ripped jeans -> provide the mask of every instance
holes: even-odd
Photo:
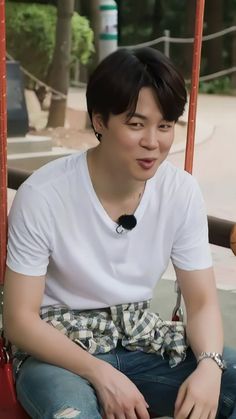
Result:
[[[32,419],[101,419],[102,415],[95,391],[88,381],[66,370],[49,364],[43,363],[29,357],[21,367],[16,380],[18,398]],[[106,354],[97,355],[97,358],[104,360],[125,374],[128,378],[134,382],[144,396],[152,412],[158,413],[158,416],[173,416],[175,400],[180,386],[196,367],[196,361],[191,349],[188,349],[186,359],[174,368],[170,368],[168,361],[163,359],[160,355],[128,351],[120,346]],[[224,354],[228,367],[222,376],[222,384],[217,419],[236,419],[236,352],[232,349],[225,349]]]

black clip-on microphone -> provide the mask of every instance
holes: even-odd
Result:
[[[116,227],[116,231],[118,234],[122,234],[124,230],[123,229],[127,230],[131,230],[136,226],[137,222],[136,218],[133,214],[127,215],[129,214],[124,214],[119,217],[117,221],[118,226]]]

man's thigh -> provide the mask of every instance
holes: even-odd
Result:
[[[170,368],[168,360],[163,360],[160,355],[152,354],[147,354],[139,352],[124,355],[124,359],[123,363],[124,368],[124,372],[137,386],[144,396],[150,407],[150,411],[158,413],[158,416],[173,416],[175,403],[179,388],[185,380],[197,367],[195,356],[189,347],[185,360],[175,367]],[[223,355],[226,361],[228,368],[226,372],[222,375],[221,393],[219,403],[218,418],[231,418],[236,419],[236,351],[225,347]]]
[[[18,398],[32,419],[59,419],[73,418],[86,419],[90,418],[97,419],[101,419],[100,408],[93,388],[88,381],[64,369],[48,364],[40,362],[32,358],[28,358],[22,366],[19,372],[16,385]]]
[[[55,418],[65,419],[69,417],[83,419],[87,418],[101,419],[100,408],[93,387],[84,379],[66,370],[30,358],[22,365],[17,381],[17,393],[21,402],[33,419],[42,419]],[[109,363],[129,377],[136,385],[144,396],[150,407],[150,411],[156,412],[160,416],[173,416],[175,402],[180,385],[196,369],[196,361],[191,349],[188,349],[186,359],[176,367],[170,368],[168,360],[164,360],[160,355],[140,352],[129,352],[121,347],[111,353],[97,356]],[[219,417],[236,418],[236,351],[225,349],[224,356],[228,364],[228,370],[223,374]]]
[[[160,416],[173,416],[175,402],[179,388],[183,382],[193,371],[196,367],[196,360],[191,350],[187,350],[186,360],[175,367],[171,368],[167,359],[163,359],[161,355],[153,354],[148,354],[141,352],[137,352],[124,355],[124,360],[120,362],[123,366],[123,371],[136,385],[144,396],[150,407],[150,411],[156,413]]]

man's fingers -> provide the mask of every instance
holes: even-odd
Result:
[[[119,408],[113,413],[104,413],[103,415],[103,419],[149,419],[150,417],[148,411],[147,412],[146,402],[140,401],[134,408],[130,409],[123,409]]]
[[[194,406],[194,408],[193,408],[189,417],[191,419],[208,419],[208,415],[209,411],[207,409],[207,412],[204,412],[204,409],[200,406]]]
[[[125,416],[126,419],[139,419],[139,418],[136,414],[134,410],[131,412],[127,412]]]
[[[103,417],[103,419],[116,419],[114,415],[113,414],[109,414],[107,416],[106,413]]]
[[[120,414],[116,414],[114,417],[114,419],[127,419],[127,416],[125,414],[121,413]],[[137,417],[133,418],[136,419],[136,418]]]
[[[149,419],[150,417],[147,408],[150,406],[145,402],[141,402],[136,406],[135,410],[137,419]]]
[[[177,412],[178,413],[174,415],[175,419],[185,419],[189,417],[192,419],[192,415],[191,417],[190,415],[192,411],[194,406],[194,402],[188,397],[187,396],[184,400],[183,404],[182,404]]]
[[[183,404],[186,396],[187,389],[183,384],[179,389],[177,397],[175,404],[175,409],[174,416],[175,418],[178,413],[178,412]]]
[[[208,414],[208,419],[215,419],[217,415],[217,409],[216,409],[212,411],[211,411],[209,415]]]

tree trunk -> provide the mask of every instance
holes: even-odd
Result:
[[[232,66],[235,67],[236,67],[236,32],[233,33],[232,51]],[[232,84],[233,90],[236,94],[236,70],[233,74],[232,72]],[[236,18],[235,16],[233,24],[236,25]]]
[[[89,73],[96,67],[99,61],[99,45],[100,23],[100,13],[99,8],[100,4],[100,0],[80,0],[78,3],[78,0],[76,1],[77,9],[76,9],[79,13],[79,14],[84,16],[87,17],[90,22],[91,27],[94,33],[94,39],[95,53],[93,54],[92,61],[89,66],[87,64],[86,69],[85,69],[83,65],[80,66],[81,70],[85,73]],[[89,78],[88,77],[88,75],[89,74],[85,75],[85,79]]]
[[[184,36],[189,38],[194,37],[195,27],[195,18],[196,4],[196,0],[188,0],[186,4],[186,19],[185,32]],[[183,62],[182,66],[184,75],[186,79],[190,79],[191,77],[192,66],[193,56],[193,43],[186,43],[184,44],[183,45]]]
[[[163,16],[163,7],[162,0],[155,0],[153,10],[152,36],[151,38],[154,39],[158,37],[160,33],[160,24],[162,20]]]
[[[212,40],[206,41],[204,43],[207,60],[207,74],[213,73],[222,69],[223,67],[223,37],[219,37]],[[206,14],[205,12],[207,27],[207,34],[211,34],[223,29],[223,0],[207,0],[206,3]]]
[[[57,13],[56,38],[55,46],[50,75],[50,86],[57,91],[62,93],[64,97],[56,93],[52,93],[51,105],[50,106],[48,122],[48,127],[64,126],[65,122],[66,108],[66,97],[68,92],[69,84],[70,53],[71,49],[71,20],[74,10],[74,0],[58,0]]]
[[[93,66],[96,67],[99,61],[99,43],[100,27],[100,23],[99,0],[91,0],[90,3],[91,28],[92,27],[94,33],[94,37],[95,53],[93,57]]]

